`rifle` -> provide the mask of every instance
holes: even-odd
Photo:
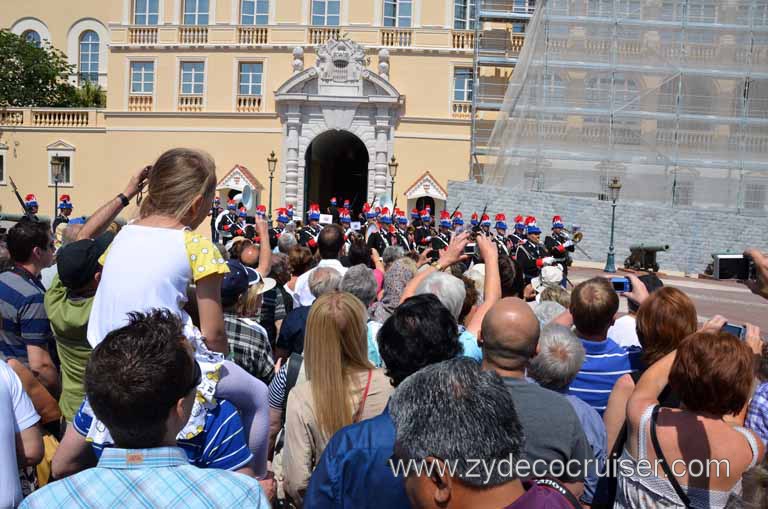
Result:
[[[19,194],[18,189],[13,179],[9,175],[9,180],[13,190],[24,212],[24,216],[31,219],[32,215],[29,209],[26,205],[24,201]]]
[[[450,217],[450,219],[453,219],[456,213],[459,209],[462,203],[461,201],[457,206],[452,213]]]

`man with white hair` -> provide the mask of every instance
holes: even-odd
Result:
[[[466,289],[462,280],[441,271],[467,258],[464,254],[464,248],[469,241],[469,234],[466,232],[453,237],[445,250],[441,250],[438,261],[423,269],[410,281],[401,298],[401,303],[411,296],[427,293],[434,294],[449,311],[457,322],[466,296]],[[492,240],[483,236],[477,236],[477,248],[485,265],[484,302],[479,306],[466,327],[460,324],[460,341],[463,347],[463,354],[478,361],[482,361],[482,351],[479,345],[478,338],[484,316],[488,311],[501,297],[501,287],[498,260],[498,251]]]
[[[557,325],[550,325],[542,330],[538,345],[538,353],[529,364],[527,375],[533,379],[543,387],[564,395],[570,403],[581,423],[583,430],[602,471],[602,465],[606,459],[607,447],[607,436],[605,426],[601,417],[590,405],[575,396],[566,394],[568,387],[581,368],[585,357],[585,350],[578,338],[570,329]],[[586,475],[584,494],[581,499],[584,504],[592,505],[598,480],[596,468],[591,467]]]

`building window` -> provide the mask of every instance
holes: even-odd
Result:
[[[766,184],[758,183],[747,183],[745,188],[744,199],[744,208],[748,210],[764,210],[766,202],[767,188]]]
[[[98,82],[99,66],[99,36],[93,30],[89,30],[82,33],[79,45],[79,74],[81,81]]]
[[[204,89],[204,62],[183,62],[181,65],[181,95],[203,95]]]
[[[412,0],[384,0],[384,27],[391,27],[410,28],[412,23]]]
[[[757,5],[751,1],[748,5],[740,5],[738,8],[737,23],[743,25],[764,26],[768,25],[768,4]]]
[[[477,21],[476,0],[455,0],[454,5],[454,29],[459,30],[471,30],[475,29],[476,19]]]
[[[209,0],[184,0],[184,4],[183,21],[185,25],[207,25],[209,22]]]
[[[662,20],[667,21],[684,21],[704,23],[714,23],[716,20],[716,2],[709,0],[693,0],[684,2],[665,0],[662,5]]]
[[[139,25],[157,25],[159,20],[159,0],[135,0],[134,7],[134,24]]]
[[[454,71],[454,78],[453,97],[454,101],[465,101],[467,102],[472,101],[473,87],[473,71],[469,68],[456,68]]]
[[[239,70],[239,88],[238,95],[258,96],[262,95],[263,64],[259,62],[253,63],[241,63]]]
[[[241,16],[240,23],[243,25],[268,25],[269,21],[269,0],[242,0],[241,7]]]
[[[41,37],[37,31],[31,30],[27,30],[20,36],[23,38],[29,43],[30,43],[37,47],[41,47]]]
[[[71,185],[72,181],[71,176],[71,167],[72,159],[70,155],[62,154],[58,153],[50,156],[49,161],[49,179],[50,185],[54,185],[55,181],[54,168],[58,163],[60,170],[58,177],[58,185]]]
[[[591,17],[606,17],[611,18],[615,16],[618,18],[641,19],[642,9],[641,0],[620,0],[615,2],[614,0],[589,0],[587,6],[587,15]]]
[[[154,62],[131,62],[131,94],[140,95],[144,95],[153,94],[154,90]]]
[[[312,25],[317,26],[339,26],[340,0],[312,0]]]

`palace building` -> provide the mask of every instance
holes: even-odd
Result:
[[[121,191],[131,174],[151,162],[164,150],[179,146],[205,149],[216,159],[221,198],[249,183],[256,191],[260,202],[268,205],[272,188],[272,210],[287,202],[303,212],[311,201],[326,207],[331,196],[350,200],[356,210],[376,196],[393,194],[400,208],[431,205],[434,212],[444,207],[448,180],[465,180],[471,176],[476,0],[79,0],[75,2],[36,0],[5,3],[0,15],[0,25],[36,44],[49,44],[65,52],[73,68],[72,83],[96,82],[107,90],[106,109],[13,108],[0,110],[0,200],[5,214],[19,212],[7,178],[12,176],[21,194],[34,193],[40,202],[40,214],[51,215],[54,205],[54,168],[58,171],[58,191],[72,196],[76,215],[91,213],[101,202]],[[521,29],[498,29],[506,52],[521,50]],[[490,71],[489,77],[503,87],[512,72],[509,65]],[[270,176],[267,160],[273,150],[279,162]],[[492,122],[494,112],[487,112],[484,121]],[[527,1],[511,0],[528,10]]]

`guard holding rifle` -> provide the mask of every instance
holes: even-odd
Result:
[[[308,247],[314,251],[317,246],[317,238],[322,228],[319,224],[320,215],[321,215],[320,209],[318,204],[314,203],[310,205],[308,212],[308,224],[300,231],[299,238],[299,244],[303,246]]]
[[[559,263],[563,269],[564,279],[567,278],[568,268],[572,263],[571,253],[575,251],[575,245],[571,238],[564,230],[564,226],[561,216],[554,216],[552,220],[552,234],[546,237],[544,243],[548,254],[554,258],[556,263]]]
[[[279,239],[285,229],[285,227],[290,221],[286,208],[278,208],[277,211],[277,217],[276,219],[277,223],[275,227],[269,230],[270,244],[271,250],[278,246],[277,245]]]
[[[451,219],[447,210],[442,210],[441,215],[438,234],[432,238],[432,249],[437,252],[447,248],[450,243],[451,237]]]
[[[543,266],[554,264],[554,258],[548,256],[545,247],[540,241],[541,230],[536,224],[535,217],[530,216],[525,219],[527,240],[519,245],[516,252],[516,260],[522,269],[524,278],[526,284],[530,283],[533,278],[538,277]]]
[[[390,238],[389,229],[392,223],[392,219],[388,208],[384,207],[381,211],[379,219],[378,229],[370,233],[368,237],[367,244],[367,248],[375,248],[380,255],[382,255],[384,250],[390,243]]]
[[[511,248],[510,252],[515,253],[519,245],[525,242],[526,238],[525,231],[526,227],[524,221],[523,215],[519,215],[515,217],[515,222],[514,229],[513,233],[509,235],[508,239],[511,244]]]
[[[221,237],[221,242],[225,244],[234,238],[236,229],[238,229],[238,223],[239,221],[237,211],[237,204],[233,199],[228,200],[226,213],[220,214],[217,220],[216,228]]]
[[[497,233],[493,236],[493,240],[497,247],[499,255],[509,256],[510,252],[507,243],[506,229],[507,231],[506,216],[502,213],[498,213],[495,217],[495,228]]]
[[[415,241],[417,246],[417,250],[420,252],[424,251],[427,247],[431,246],[432,237],[434,236],[432,229],[430,226],[430,213],[425,209],[420,212],[421,224],[415,228]]]
[[[410,238],[410,235],[408,231],[408,219],[403,211],[396,210],[396,226],[395,235],[396,245],[401,247],[407,252],[413,251],[416,248]]]
[[[58,206],[59,213],[55,219],[52,226],[52,230],[55,235],[57,227],[61,224],[69,224],[69,216],[71,215],[73,208],[72,202],[70,196],[66,194],[59,197],[60,202]]]

